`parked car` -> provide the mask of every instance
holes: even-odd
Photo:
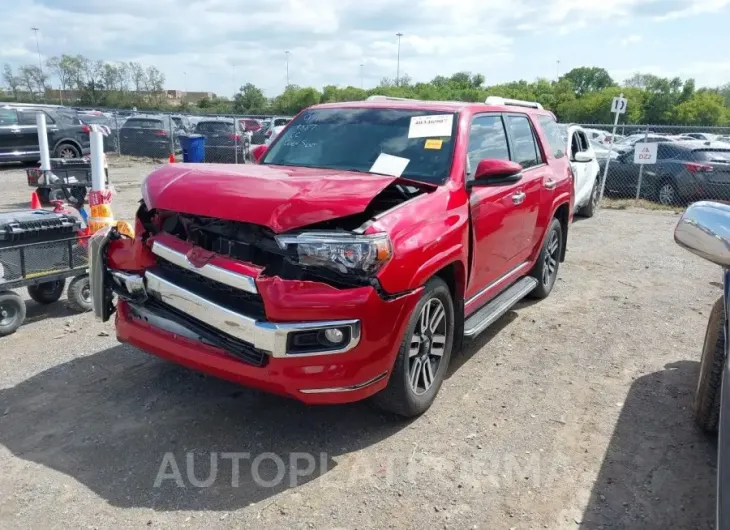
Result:
[[[610,144],[612,136],[609,132],[598,129],[588,128],[584,128],[585,133],[588,137],[588,139],[593,140],[599,143],[604,144]],[[614,136],[614,142],[616,139]]]
[[[113,227],[96,232],[90,244],[92,286],[96,316],[105,321],[116,311],[116,336],[122,341],[190,367],[260,389],[285,394],[310,404],[353,402],[372,396],[382,408],[406,416],[416,416],[430,407],[444,379],[452,352],[467,338],[478,335],[523,297],[547,298],[555,283],[572,218],[573,188],[568,158],[553,114],[536,103],[490,98],[484,103],[397,100],[379,95],[366,101],[316,105],[301,112],[270,146],[255,147],[258,164],[231,166],[167,164],[152,172],[144,181],[135,239],[118,238]]]
[[[119,130],[117,129],[115,120],[107,117],[101,113],[96,114],[86,113],[81,113],[79,117],[83,123],[88,125],[97,124],[105,126],[109,128],[110,133],[103,138],[104,150],[106,152],[116,152],[118,140]]]
[[[252,134],[262,129],[262,124],[260,120],[253,118],[244,118],[240,120],[243,124],[244,131],[252,133]]]
[[[599,165],[610,157],[613,161],[619,156],[618,152],[612,149],[609,149],[610,146],[605,145],[598,142],[594,140],[589,140],[594,153]]]
[[[642,181],[641,196],[666,205],[675,205],[703,198],[730,199],[730,147],[722,143],[711,143],[695,140],[682,142],[664,142],[659,144],[657,150],[657,163],[644,166]],[[635,196],[638,183],[639,165],[634,164],[634,150],[620,154],[616,160],[611,162],[606,180],[606,190],[611,193],[627,196]]]
[[[716,529],[730,528],[730,454],[730,364],[728,360],[730,353],[727,337],[730,332],[728,317],[730,313],[730,237],[730,205],[714,202],[698,202],[688,207],[678,222],[674,234],[675,240],[680,246],[701,257],[722,267],[723,271],[722,293],[712,307],[709,317],[702,350],[698,378],[694,400],[694,414],[697,425],[708,434],[718,435],[717,454]]]
[[[600,194],[599,164],[592,145],[588,138],[588,134],[581,126],[574,124],[559,125],[564,139],[574,177],[575,202],[574,207],[576,214],[586,217],[592,217],[595,212]]]
[[[242,163],[250,158],[249,150],[250,146],[250,138],[245,134],[242,121],[228,118],[201,120],[195,127],[195,134],[200,134],[206,137],[205,152],[205,162],[232,163]]]
[[[637,134],[639,133],[627,136],[613,144],[613,149],[620,153],[631,151],[636,143],[641,142],[651,143],[672,141],[666,136],[653,133],[646,135],[645,133]]]
[[[278,127],[281,128],[289,123],[293,119],[290,117],[275,116],[262,122],[262,127],[260,130],[253,132],[252,139],[252,144],[265,144],[274,132],[274,128]]]
[[[61,106],[6,103],[0,103],[0,161],[36,162],[40,160],[40,151],[36,121],[36,113],[43,112],[46,116],[49,149],[52,158],[78,158],[90,152],[89,128],[80,121],[77,111]]]
[[[720,135],[708,133],[684,133],[684,136],[690,137],[694,139],[706,141],[718,141],[720,136]]]
[[[136,115],[127,119],[121,128],[119,136],[121,154],[159,158],[166,158],[172,152],[176,152],[180,150],[179,136],[182,131],[176,127],[170,116],[166,115]]]
[[[171,115],[171,117],[176,126],[178,130],[183,131],[185,134],[189,134],[193,132],[194,126],[190,120],[189,116],[179,115]]]

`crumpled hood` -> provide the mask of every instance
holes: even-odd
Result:
[[[250,223],[266,226],[276,232],[283,232],[320,222],[363,212],[374,197],[397,178],[389,176],[330,170],[250,164],[234,165],[208,164],[176,164],[163,166],[149,174],[142,185],[143,196],[147,207]]]

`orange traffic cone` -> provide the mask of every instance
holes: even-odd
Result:
[[[174,153],[170,153],[169,158],[169,163],[175,163],[175,158]]]
[[[37,192],[33,191],[31,195],[31,209],[41,209],[41,204]]]

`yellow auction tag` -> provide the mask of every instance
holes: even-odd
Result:
[[[425,142],[424,148],[427,149],[440,149],[442,148],[443,140],[441,139],[427,139]]]

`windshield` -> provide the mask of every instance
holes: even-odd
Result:
[[[340,109],[314,109],[303,112],[279,135],[265,156],[263,163],[275,165],[294,166],[388,174],[436,184],[443,182],[448,175],[451,164],[454,128],[457,121],[453,113],[422,110],[363,108],[344,108]]]
[[[233,132],[233,124],[225,122],[214,122],[202,122],[198,123],[197,128],[197,132],[201,134],[225,134]]]

